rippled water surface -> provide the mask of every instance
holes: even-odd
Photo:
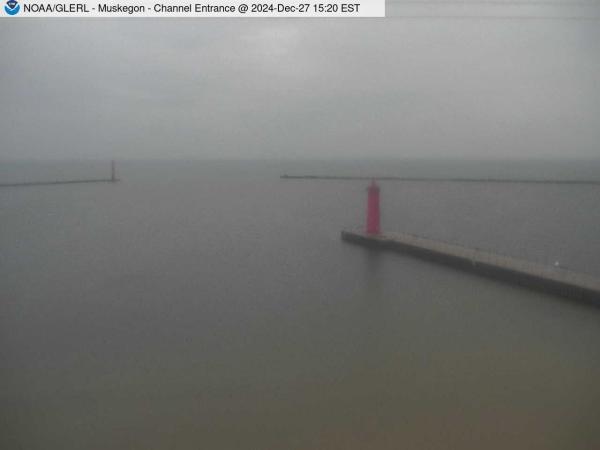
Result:
[[[484,449],[600,449],[600,309],[478,277],[402,255],[370,251],[340,242],[339,230],[363,225],[365,181],[280,180],[279,174],[324,173],[365,175],[592,178],[599,173],[597,164],[378,162],[156,162],[119,162],[120,183],[0,189],[0,448],[5,449]],[[437,183],[382,181],[383,227],[484,248],[527,259],[552,263],[600,276],[600,185]],[[106,168],[98,163],[4,163],[0,168],[0,182],[104,176]]]

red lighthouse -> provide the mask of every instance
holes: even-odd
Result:
[[[367,218],[366,229],[367,234],[380,234],[380,207],[379,203],[380,193],[380,189],[374,179],[367,189],[368,193]]]

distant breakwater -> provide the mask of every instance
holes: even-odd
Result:
[[[120,181],[117,179],[108,178],[106,179],[89,179],[73,180],[51,181],[27,182],[5,183],[0,183],[0,188],[5,187],[18,187],[35,186],[58,185],[69,184],[90,183],[94,183],[115,182]]]
[[[293,175],[283,174],[279,178],[293,180],[369,180],[392,181],[427,182],[452,182],[475,183],[519,183],[542,184],[559,184],[582,185],[600,185],[600,180],[576,180],[546,179],[532,179],[486,178],[482,178],[442,177],[438,178],[434,177],[411,177],[389,176],[355,176],[315,175]]]
[[[20,187],[41,186],[47,186],[71,184],[94,183],[114,183],[120,181],[117,177],[116,166],[115,160],[111,160],[110,165],[110,177],[100,178],[86,178],[61,180],[41,181],[11,182],[13,183],[0,183],[0,188]]]

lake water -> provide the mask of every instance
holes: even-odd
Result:
[[[0,188],[0,449],[346,449],[600,449],[600,309],[479,277],[403,255],[371,251],[341,242],[340,229],[362,227],[365,205],[365,181],[280,180],[279,174],[320,173],[367,175],[581,178],[600,178],[599,163],[530,162],[512,163],[399,161],[345,162],[119,162],[119,183]],[[600,185],[504,184],[382,181],[382,228],[479,247],[600,276]],[[103,176],[109,173],[106,163],[7,163],[0,165],[0,182]]]

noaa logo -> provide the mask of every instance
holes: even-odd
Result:
[[[8,0],[5,5],[4,8],[5,12],[9,15],[13,16],[19,13],[20,9],[20,5],[19,5],[17,0]]]

